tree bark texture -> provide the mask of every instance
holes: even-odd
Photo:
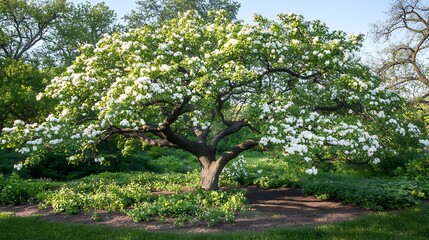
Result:
[[[220,162],[218,161],[210,161],[212,162],[207,165],[201,164],[200,177],[200,184],[207,190],[218,190],[219,182],[219,178],[224,166],[218,163]]]

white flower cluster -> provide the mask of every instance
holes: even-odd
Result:
[[[82,132],[82,137],[88,138],[90,139],[94,139],[103,133],[101,132],[103,131],[98,130],[98,126],[94,124],[91,124],[84,128]]]
[[[247,162],[244,157],[244,156],[241,155],[236,159],[232,161],[231,166],[226,166],[222,171],[223,175],[229,179],[238,180],[247,176],[248,176],[245,166]]]
[[[305,170],[306,173],[310,175],[317,175],[318,171],[318,170],[314,165],[312,168]]]
[[[100,163],[101,166],[105,160],[105,158],[103,157],[97,157],[99,158],[94,158],[94,162],[99,163]]]
[[[425,149],[429,149],[429,140],[427,139],[421,139],[420,138],[419,143],[423,145]]]
[[[379,163],[380,163],[381,160],[378,158],[373,158],[375,159],[371,162],[376,165]]]
[[[23,164],[21,163],[17,163],[19,164],[14,164],[13,167],[15,170],[19,171],[23,168]]]

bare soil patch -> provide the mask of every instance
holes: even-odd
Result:
[[[106,212],[102,211],[97,213],[97,222],[93,218],[95,213],[81,213],[73,215],[61,214],[55,214],[49,209],[38,209],[38,205],[26,205],[9,207],[7,206],[0,206],[0,212],[12,212],[16,216],[38,216],[40,219],[48,221],[57,221],[69,223],[106,225],[112,227],[133,227],[148,230],[175,231],[197,233],[201,232],[212,233],[239,231],[261,231],[278,227],[292,227],[313,226],[349,220],[357,216],[368,214],[370,211],[362,208],[333,201],[321,200],[311,196],[306,196],[302,194],[300,189],[291,188],[263,189],[253,186],[249,186],[247,196],[252,209],[237,214],[235,221],[231,223],[222,223],[214,227],[209,227],[204,223],[199,223],[192,225],[176,226],[173,220],[169,219],[162,223],[155,221],[135,223],[123,213],[119,212]]]

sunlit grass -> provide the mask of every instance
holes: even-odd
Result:
[[[34,217],[13,217],[6,213],[0,213],[0,239],[17,240],[31,239],[36,240],[48,239],[53,240],[58,239],[62,240],[75,239],[95,240],[104,239],[112,240],[117,239],[131,240],[136,239],[242,239],[267,239],[271,240],[282,239],[361,239],[365,240],[374,239],[388,239],[411,240],[428,239],[429,226],[428,222],[429,216],[429,206],[424,206],[396,212],[371,214],[349,222],[310,228],[286,229],[280,229],[268,230],[264,232],[250,232],[211,234],[189,234],[169,232],[150,232],[137,229],[117,228],[111,228],[103,226],[90,226],[41,221]]]

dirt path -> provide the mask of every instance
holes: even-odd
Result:
[[[159,230],[168,231],[172,230],[184,232],[208,232],[212,233],[229,231],[248,231],[246,230],[259,231],[277,227],[289,227],[312,226],[336,222],[349,220],[357,216],[368,214],[370,211],[357,207],[343,204],[338,202],[321,200],[311,196],[304,196],[299,189],[288,188],[270,189],[263,189],[251,186],[249,187],[247,196],[252,208],[250,211],[239,213],[233,223],[223,223],[215,227],[210,228],[203,224],[179,227],[175,226],[173,221],[168,220],[164,223],[160,223],[155,221],[134,223],[132,220],[122,213],[118,212],[109,213],[103,212],[98,213],[98,221],[92,220],[93,214],[89,213],[80,213],[75,215],[57,214],[52,213],[49,209],[39,210],[37,205],[29,205],[10,207],[0,206],[0,211],[13,212],[17,216],[23,216],[38,215],[41,219],[49,221],[57,221],[70,223],[107,225],[113,227],[135,227],[148,230]]]

